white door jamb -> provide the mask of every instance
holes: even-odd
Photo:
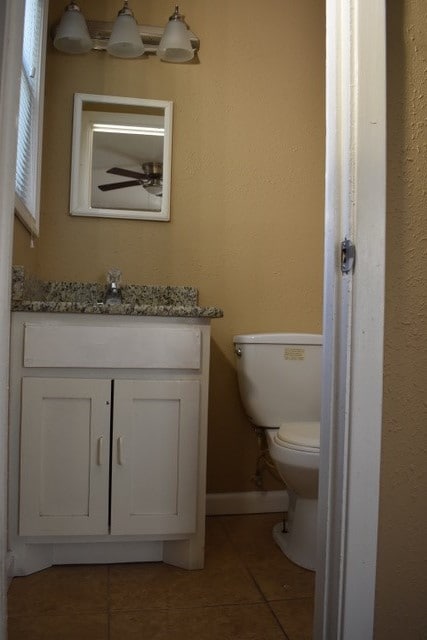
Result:
[[[318,540],[319,550],[319,567],[316,578],[315,639],[320,640],[368,640],[372,637],[374,616],[382,411],[385,254],[386,91],[385,86],[385,0],[327,0],[327,103],[325,227],[324,328],[324,350]],[[346,237],[356,245],[355,273],[341,274],[341,243]]]

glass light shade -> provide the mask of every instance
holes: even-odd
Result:
[[[181,19],[171,19],[166,26],[157,51],[157,55],[164,61],[177,63],[190,61],[194,56],[194,53],[187,27]]]
[[[111,35],[107,46],[107,50],[110,55],[121,58],[135,58],[141,56],[144,51],[144,46],[138,30],[137,24],[133,16],[129,14],[119,14],[115,21]]]
[[[60,51],[71,54],[78,54],[87,53],[92,47],[92,43],[84,17],[75,3],[71,3],[66,9],[57,28],[53,43],[55,48]]]

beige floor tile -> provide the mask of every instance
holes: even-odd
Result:
[[[116,613],[111,616],[110,629],[110,640],[167,640],[171,638],[179,640],[283,640],[285,636],[267,605],[261,604],[226,607],[216,607],[198,608],[186,610],[166,610],[125,613]]]
[[[197,607],[216,605],[253,603],[262,601],[262,597],[248,572],[240,566],[227,566],[222,568],[187,571],[159,563],[148,563],[149,564],[114,565],[110,567],[110,606],[112,611],[129,611],[141,609],[161,609]]]
[[[73,613],[106,612],[108,603],[108,567],[104,565],[81,565],[56,566],[24,577],[14,578],[8,592],[9,615],[13,616],[56,615],[64,615]]]
[[[274,560],[279,560],[283,554],[272,538],[272,530],[274,525],[280,522],[283,514],[279,513],[274,513],[270,514],[255,514],[235,516],[223,516],[219,518],[219,522],[223,525],[232,544],[234,549],[239,555],[245,563],[249,563],[267,559]]]
[[[233,542],[237,542],[242,547],[251,547],[254,542],[267,546],[271,545],[271,534],[273,526],[283,519],[283,513],[274,513],[247,514],[215,517],[220,523],[224,525]]]
[[[264,596],[266,600],[287,599],[312,597],[314,595],[315,573],[299,568],[285,558],[281,562],[274,564],[267,562],[251,566],[249,570],[253,577],[258,587]]]
[[[236,551],[230,539],[224,526],[218,518],[207,518],[206,525],[205,556],[205,569],[218,568],[223,569],[230,566],[244,566],[239,554]]]
[[[306,598],[304,599],[299,599],[282,601],[278,601],[270,603],[271,606],[287,635],[290,640],[312,640],[312,631],[314,608],[314,598]]]
[[[289,560],[274,542],[272,538],[272,528],[280,519],[281,514],[273,513],[236,516],[222,516],[220,520],[227,532],[234,548],[253,577],[262,593],[267,600],[298,598],[313,596],[315,574],[296,565]]]
[[[279,640],[286,637],[280,626],[284,629],[290,640],[310,640],[313,612],[314,574],[295,565],[286,558],[272,540],[271,529],[280,518],[280,513],[207,518],[206,567],[203,571],[187,571],[160,563],[150,563],[106,566],[92,565],[54,567],[27,577],[14,579],[9,592],[9,640],[108,640],[107,606],[110,607],[110,640],[168,640],[171,636],[176,640],[197,638],[201,640]]]
[[[108,640],[108,618],[107,614],[79,614],[81,615],[55,616],[28,616],[10,617],[8,621],[8,640]]]

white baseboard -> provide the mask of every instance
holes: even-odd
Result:
[[[207,494],[206,499],[206,515],[219,515],[242,514],[258,513],[281,512],[286,511],[288,507],[288,494],[286,490],[278,490],[274,491],[259,491],[228,493],[215,493]]]

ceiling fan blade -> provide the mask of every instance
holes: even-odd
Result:
[[[130,180],[132,181],[128,181],[112,183],[100,185],[98,185],[98,188],[102,191],[107,191],[119,189],[127,187],[135,186],[139,186],[141,185],[141,181],[137,180]]]
[[[142,179],[148,177],[144,173],[131,170],[123,169],[118,167],[114,167],[106,171],[106,172],[111,174],[140,179]]]

